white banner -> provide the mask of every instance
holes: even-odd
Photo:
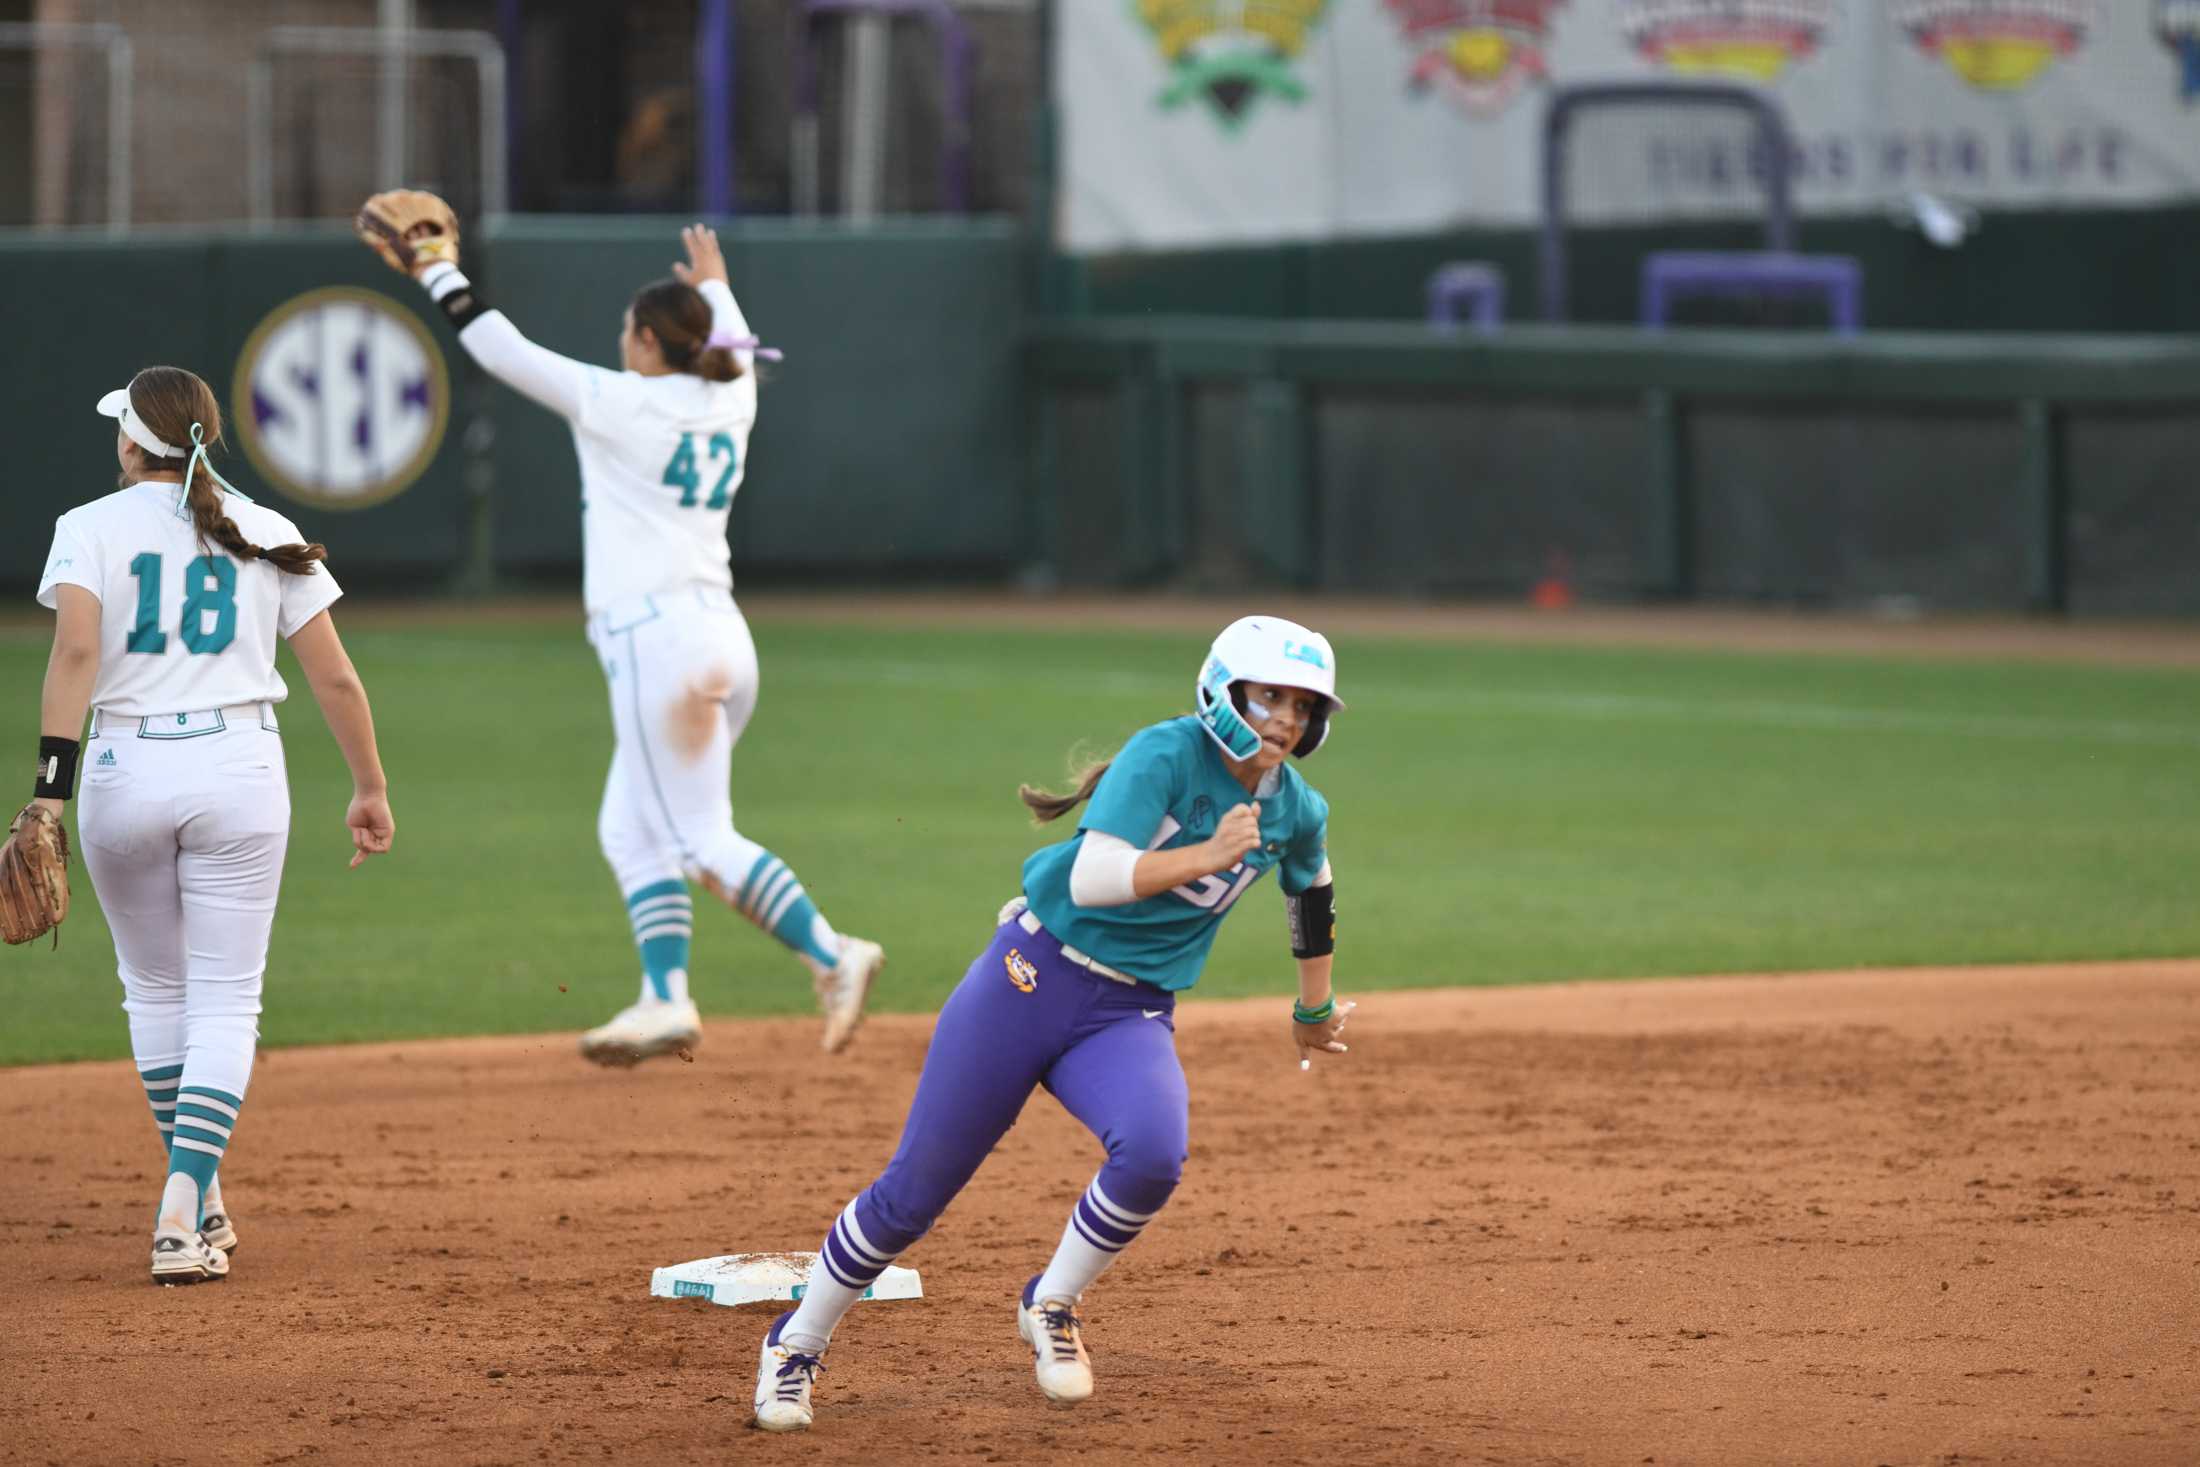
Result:
[[[1875,211],[1915,189],[1978,206],[2138,205],[2200,196],[2200,0],[1064,0],[1053,59],[1063,119],[1063,242],[1074,251],[1099,251],[1425,231],[1460,224],[1526,224],[1539,216],[1540,130],[1551,84],[1668,78],[1741,80],[1762,88],[1788,116],[1799,202],[1805,212]],[[1687,217],[1752,208],[1760,197],[1744,130],[1667,108],[1594,124],[1573,156],[1572,212],[1586,219]]]

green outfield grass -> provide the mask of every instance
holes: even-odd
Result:
[[[1330,797],[1340,892],[1340,987],[1488,984],[1584,977],[2200,954],[2200,674],[2185,670],[1343,640],[1339,651],[1349,712],[1305,773]],[[285,716],[296,819],[262,1030],[271,1044],[583,1028],[631,998],[636,972],[619,897],[595,849],[595,813],[610,744],[601,677],[574,624],[469,623],[347,633],[375,701],[400,824],[399,854],[348,873],[341,762],[302,692]],[[983,631],[759,621],[763,702],[735,761],[735,809],[742,828],[793,864],[833,922],[888,945],[880,1007],[926,1009],[961,975],[1036,840],[1013,794],[1018,780],[1056,780],[1074,743],[1102,752],[1143,723],[1184,710],[1201,638],[1109,631]],[[0,1064],[127,1053],[108,937],[79,865],[79,903],[59,950],[5,949]],[[811,1007],[806,974],[768,938],[700,898],[693,988],[706,1013],[795,1013]],[[1272,882],[1243,901],[1218,942],[1202,994],[1288,993],[1293,979]],[[45,638],[36,630],[0,633],[0,678],[16,692],[6,746],[30,748]]]

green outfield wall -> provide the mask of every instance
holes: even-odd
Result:
[[[287,479],[276,459],[233,450],[222,468],[244,492],[279,507],[328,544],[340,575],[359,584],[439,586],[578,576],[579,487],[569,431],[559,420],[478,373],[418,291],[383,268],[343,230],[152,241],[35,235],[0,240],[0,302],[13,344],[0,371],[11,421],[10,490],[0,501],[0,581],[18,589],[37,580],[56,513],[113,487],[113,428],[91,411],[99,394],[152,362],[185,365],[211,380],[238,441],[262,402],[270,443],[288,426],[302,477]],[[1010,222],[909,223],[865,232],[762,222],[725,234],[729,267],[753,327],[787,359],[764,368],[763,407],[731,525],[737,572],[767,577],[1005,578],[1030,532],[1019,518],[1015,366],[1028,258]],[[466,245],[469,273],[538,342],[589,361],[615,364],[622,310],[635,287],[667,274],[679,251],[676,220],[514,220]],[[422,440],[424,463],[345,463],[347,444],[380,429]],[[409,354],[412,328],[436,355],[419,384],[390,374],[391,350]],[[329,289],[368,293],[388,318],[361,332],[353,299],[315,308]],[[269,321],[288,322],[294,357],[255,347]],[[405,485],[360,484],[410,467]]]
[[[1312,275],[1219,273],[1202,314],[1032,315],[1030,254],[1011,222],[941,222],[865,230],[759,221],[726,231],[729,265],[754,327],[788,359],[766,367],[762,414],[730,529],[738,575],[808,584],[974,581],[1241,588],[1280,584],[1366,593],[1511,596],[1556,573],[1590,596],[1845,604],[1906,597],[1925,607],[2200,614],[2200,343],[2184,336],[1673,331],[1596,327],[1445,334],[1408,322],[1216,318],[1259,297],[1278,314],[1418,299],[1424,245],[1403,241],[1301,260]],[[33,237],[0,240],[0,297],[15,346],[0,369],[12,418],[10,491],[0,499],[0,580],[18,594],[38,577],[55,513],[112,485],[112,433],[90,404],[140,364],[176,361],[213,379],[232,419],[231,478],[327,542],[347,583],[383,588],[571,584],[579,570],[578,483],[568,430],[547,413],[478,375],[419,296],[338,231],[167,240]],[[468,264],[487,294],[546,346],[609,363],[625,299],[674,258],[676,220],[517,219],[468,242]],[[1185,305],[1208,298],[1183,275]]]
[[[1512,596],[1555,574],[1590,596],[1846,605],[1893,599],[1927,608],[2190,614],[2200,610],[2200,342],[2166,338],[1685,331],[1654,336],[1629,328],[1518,328],[1487,336],[1387,324],[1163,318],[1049,323],[1027,340],[1033,484],[1047,486],[1043,541],[1054,575],[1068,584],[1275,584],[1374,594]]]

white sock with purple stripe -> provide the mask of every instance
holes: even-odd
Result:
[[[1096,1177],[1072,1212],[1058,1249],[1033,1290],[1034,1299],[1078,1298],[1138,1235],[1157,1213],[1135,1214],[1110,1202]]]
[[[778,1338],[788,1349],[807,1354],[822,1354],[835,1327],[892,1262],[870,1243],[857,1219],[855,1202],[851,1202],[829,1230],[793,1313]]]

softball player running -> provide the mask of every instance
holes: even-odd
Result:
[[[340,594],[319,544],[306,544],[290,520],[235,494],[206,457],[221,440],[220,407],[205,381],[178,367],[152,367],[98,401],[98,411],[119,421],[120,490],[61,515],[37,595],[59,615],[43,692],[37,802],[58,815],[84,757],[79,833],[92,883],[112,930],[136,1064],[169,1158],[151,1252],[151,1277],[169,1285],[224,1278],[238,1236],[220,1191],[218,1171],[237,1125],[255,1055],[262,983],[290,826],[290,801],[275,711],[288,692],[274,665],[277,637],[288,640],[354,777],[347,819],[354,865],[390,848],[394,831],[367,698],[328,613]]]
[[[1332,996],[1333,882],[1326,854],[1327,803],[1284,761],[1321,746],[1337,701],[1333,655],[1326,639],[1286,620],[1254,616],[1231,624],[1215,642],[1195,686],[1195,714],[1144,728],[1109,762],[1085,771],[1074,794],[1020,793],[1040,821],[1056,819],[1090,797],[1077,834],[1024,862],[1021,895],[1003,910],[996,934],[943,1006],[899,1146],[883,1173],[831,1224],[797,1307],[774,1322],[762,1346],[753,1408],[760,1427],[796,1431],[812,1422],[811,1389],[835,1325],[891,1262],[929,1229],[1015,1120],[1034,1086],[1043,1085],[1105,1144],[1107,1159],[1073,1211],[1052,1260],[1022,1288],[1016,1319],[1043,1394],[1060,1403],[1086,1399],[1094,1387],[1076,1306],[1087,1288],[1158,1213],[1176,1186],[1187,1151],[1187,1088],[1172,1040],[1175,996],[1196,983],[1222,917],[1269,867],[1280,868],[1300,982],[1291,1029],[1305,1068],[1314,1052],[1345,1053],[1338,1037],[1350,1008]]]
[[[371,198],[358,219],[362,237],[393,266],[414,276],[457,328],[460,343],[486,371],[570,422],[581,471],[587,631],[609,683],[616,743],[599,819],[600,842],[624,900],[643,968],[638,1001],[580,1039],[582,1055],[603,1064],[629,1064],[697,1045],[700,1017],[688,993],[693,879],[793,951],[808,968],[825,1015],[823,1048],[836,1051],[851,1039],[884,955],[878,944],[834,932],[786,863],[735,828],[728,786],[732,751],[757,704],[759,667],[749,630],[733,598],[726,529],[731,501],[746,475],[748,440],[757,415],[756,343],[732,294],[715,232],[697,224],[682,231],[688,261],[632,297],[620,333],[621,372],[589,366],[531,343],[501,312],[488,306],[457,266],[457,221],[433,195],[402,191]]]

